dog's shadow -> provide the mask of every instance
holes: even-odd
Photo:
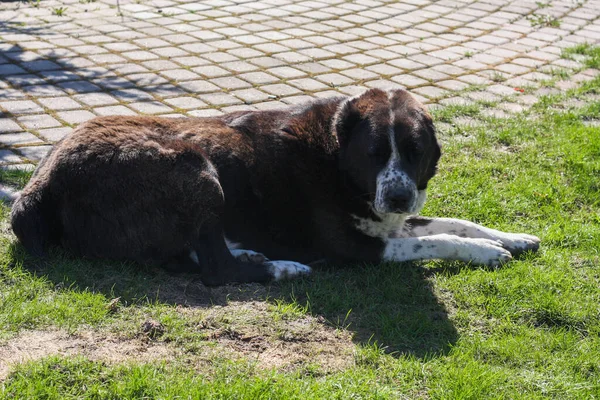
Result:
[[[318,266],[310,278],[286,281],[269,285],[253,284],[233,285],[211,288],[204,286],[196,275],[172,275],[159,268],[149,268],[128,263],[78,259],[58,250],[53,250],[47,259],[30,258],[19,243],[13,243],[11,250],[14,262],[37,276],[43,276],[59,289],[86,290],[103,294],[109,299],[119,297],[122,304],[142,304],[148,301],[199,308],[207,308],[217,305],[225,305],[232,301],[246,301],[295,302],[321,321],[335,328],[347,329],[352,333],[354,342],[360,344],[376,343],[389,353],[397,355],[409,354],[420,358],[447,353],[459,337],[448,315],[449,311],[429,280],[435,272],[414,263],[370,265],[357,265],[344,267]]]

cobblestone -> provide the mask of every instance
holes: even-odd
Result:
[[[78,124],[98,115],[158,114],[172,116],[210,116],[233,110],[277,108],[319,97],[356,94],[370,87],[406,87],[426,103],[467,104],[477,101],[500,103],[487,113],[500,117],[519,112],[536,102],[538,96],[555,91],[545,89],[526,95],[513,90],[517,87],[539,86],[553,77],[555,70],[577,71],[583,67],[582,61],[561,58],[562,49],[582,42],[600,44],[600,3],[596,0],[554,0],[549,8],[543,2],[415,0],[397,3],[384,0],[300,0],[212,1],[168,0],[96,0],[91,4],[70,0],[46,0],[37,7],[35,2],[0,2],[0,164],[16,164],[39,160],[52,144],[69,133]],[[587,70],[556,83],[557,90],[565,90],[598,74],[598,70]],[[551,15],[561,23],[558,27],[533,26],[527,16],[542,13]],[[51,15],[51,7],[66,6],[65,16]],[[472,91],[472,84],[483,90]]]

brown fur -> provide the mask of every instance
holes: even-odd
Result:
[[[121,259],[176,265],[199,271],[207,282],[216,284],[228,281],[261,281],[271,278],[266,266],[258,262],[239,263],[226,248],[224,235],[250,249],[264,252],[268,257],[308,261],[318,259],[375,261],[380,257],[382,242],[356,231],[351,215],[373,217],[371,209],[373,177],[380,167],[377,159],[363,159],[368,146],[389,146],[388,142],[377,139],[390,129],[390,112],[395,112],[402,125],[392,127],[404,143],[422,142],[427,154],[418,172],[407,168],[422,188],[433,175],[439,154],[430,118],[419,104],[405,91],[386,92],[374,89],[358,97],[347,100],[340,98],[327,99],[283,110],[233,113],[216,118],[173,119],[154,117],[100,117],[84,123],[59,143],[41,163],[14,206],[12,213],[13,230],[28,250],[41,256],[50,245],[60,245],[82,256]],[[190,260],[190,252],[195,252],[200,259],[198,264]]]

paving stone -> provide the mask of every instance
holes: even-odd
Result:
[[[86,110],[75,110],[73,111],[69,111],[57,112],[57,116],[69,124],[78,124],[86,121],[95,117],[95,115],[90,112]]]
[[[439,101],[440,104],[447,105],[469,105],[474,103],[473,101],[467,98],[463,97],[449,97],[451,98],[446,98]]]
[[[324,84],[316,80],[308,78],[304,78],[300,79],[289,80],[287,83],[300,89],[304,91],[309,91],[309,92],[327,89],[329,87]]]
[[[199,75],[195,73],[185,69],[177,69],[173,70],[160,71],[162,75],[169,79],[177,81],[195,80],[199,78]]]
[[[252,88],[253,89],[247,89],[239,90],[231,92],[231,94],[241,99],[247,103],[254,103],[258,102],[265,101],[272,98],[274,96],[265,93],[256,89]]]
[[[140,74],[136,74],[128,75],[126,78],[138,86],[142,86],[155,85],[163,84],[169,82],[165,78],[157,74],[151,73],[144,73]]]
[[[19,132],[23,130],[17,123],[12,120],[8,118],[0,118],[0,133]]]
[[[306,73],[300,70],[285,66],[287,67],[277,67],[266,70],[266,72],[284,79],[302,77],[302,76],[306,76]]]
[[[412,90],[412,92],[416,93],[431,99],[436,99],[441,98],[447,95],[449,91],[433,86],[424,86]]]
[[[515,64],[504,64],[496,66],[496,69],[500,71],[505,72],[511,75],[519,75],[528,72],[532,68],[517,65]]]
[[[118,105],[114,106],[98,107],[93,109],[95,114],[100,116],[117,115],[136,115],[137,113],[126,107],[122,105]]]
[[[436,82],[436,85],[445,89],[452,91],[458,91],[463,90],[469,87],[469,84],[456,80],[446,80],[444,81]]]
[[[57,85],[64,89],[67,93],[71,94],[76,93],[84,93],[101,91],[101,88],[98,86],[86,81],[73,81],[71,82],[66,82],[60,83]]]
[[[211,65],[209,66],[202,66],[194,68],[192,70],[197,73],[208,78],[212,78],[231,75],[232,74],[228,71],[224,69],[217,66]]]
[[[73,128],[67,127],[59,127],[61,128],[56,128],[42,129],[38,131],[39,135],[49,142],[56,142],[60,140],[73,131]]]
[[[45,107],[52,110],[66,110],[82,108],[82,105],[69,97],[55,97],[53,98],[44,98],[38,99],[38,102],[42,104]]]
[[[492,93],[502,96],[509,96],[514,95],[517,93],[514,89],[514,88],[499,84],[488,86],[486,90]]]
[[[223,93],[210,93],[208,94],[200,94],[199,97],[204,101],[210,104],[218,106],[237,104],[242,102],[241,100],[229,94]]]
[[[221,66],[226,69],[233,71],[237,73],[247,72],[254,71],[258,69],[256,66],[246,62],[242,61],[233,61],[235,62],[222,63]]]
[[[162,114],[172,112],[173,110],[172,108],[160,102],[156,101],[147,101],[145,102],[135,102],[128,105],[133,108],[133,109],[143,114]]]
[[[396,60],[392,60],[388,61],[388,63],[399,68],[406,70],[415,70],[427,67],[425,65],[408,59],[394,59]]]
[[[7,76],[3,78],[13,86],[17,86],[19,87],[29,85],[40,85],[46,83],[43,79],[36,75],[32,74],[20,74],[22,75]]]
[[[270,102],[266,102],[258,103],[254,105],[257,109],[262,110],[267,110],[280,109],[289,107],[288,105],[282,102],[278,101],[268,101]]]
[[[273,76],[263,72],[250,72],[252,73],[247,73],[239,75],[238,77],[244,80],[253,84],[262,84],[271,83],[279,81],[279,79]]]
[[[21,162],[22,160],[19,156],[10,150],[4,149],[0,149],[0,163],[10,163]]]
[[[204,109],[202,110],[196,110],[188,112],[187,114],[194,117],[211,117],[218,116],[223,114],[224,113],[220,111],[215,109]]]
[[[108,105],[118,103],[118,100],[108,94],[104,93],[89,93],[83,94],[73,96],[74,99],[86,105],[94,107],[97,106]]]
[[[20,67],[16,65],[12,64],[2,64],[4,65],[0,65],[0,76],[9,76],[17,74],[23,74],[27,73],[27,71]]]
[[[226,77],[211,79],[210,82],[220,87],[228,90],[232,90],[246,88],[251,87],[252,85],[242,80],[235,77],[230,76]]]
[[[464,75],[456,78],[459,80],[467,83],[471,85],[483,85],[487,84],[491,82],[488,78],[470,74],[468,75]]]
[[[506,118],[510,116],[503,110],[494,108],[490,108],[492,109],[484,109],[481,113],[482,115],[490,117],[499,118]]]
[[[165,102],[176,108],[187,110],[194,109],[203,108],[207,106],[204,102],[194,97],[185,96],[187,97],[180,97],[168,99],[165,99]]]
[[[46,145],[41,146],[36,146],[20,147],[18,152],[22,153],[25,158],[35,161],[39,161],[51,150],[52,146]]]
[[[17,100],[19,101],[0,102],[0,109],[8,112],[12,114],[26,114],[43,112],[43,109],[38,105],[32,101],[28,100]]]
[[[273,84],[271,85],[266,85],[262,87],[262,91],[263,90],[270,94],[281,97],[286,96],[292,95],[296,94],[300,92],[300,90],[285,84]]]
[[[405,87],[411,88],[412,87],[424,85],[428,83],[428,81],[424,79],[417,77],[413,75],[406,74],[404,75],[400,75],[392,77],[392,80]]]
[[[385,79],[379,79],[370,81],[364,83],[365,86],[371,88],[378,88],[383,90],[398,89],[405,89],[405,86],[399,84]]]
[[[375,65],[369,66],[364,69],[374,72],[379,75],[394,75],[399,74],[403,71],[401,69],[385,64],[377,64]]]
[[[328,85],[333,86],[347,85],[353,82],[353,79],[336,73],[329,74],[325,74],[317,76],[314,78]]]
[[[525,107],[519,104],[513,103],[501,103],[497,106],[505,111],[512,113],[519,113],[525,110]]]
[[[357,68],[353,68],[355,69],[349,69],[341,72],[342,74],[347,76],[355,80],[365,80],[377,78],[380,76],[376,73],[372,72],[365,69]]]
[[[467,97],[471,99],[476,101],[489,102],[494,102],[499,100],[500,99],[497,95],[487,92],[472,92],[467,94]]]
[[[281,101],[286,104],[303,104],[311,101],[315,99],[311,96],[307,95],[300,95],[296,96],[292,96],[284,98]]]
[[[373,57],[368,56],[363,54],[354,54],[352,55],[344,56],[343,59],[349,62],[359,65],[369,65],[374,63],[378,61],[378,59]]]
[[[437,71],[433,69],[429,68],[430,69],[423,69],[411,72],[415,75],[430,81],[435,81],[442,80],[450,78],[450,76],[444,73]]]
[[[43,143],[43,141],[30,133],[26,132],[20,132],[16,133],[0,133],[0,144],[7,146],[17,145],[30,144]]]

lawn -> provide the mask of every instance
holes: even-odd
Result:
[[[444,261],[318,268],[310,278],[270,285],[234,285],[207,290],[194,276],[176,276],[134,265],[76,259],[57,250],[46,261],[29,257],[11,235],[8,223],[9,205],[0,205],[0,398],[15,399],[58,398],[62,399],[219,398],[254,399],[406,398],[471,399],[498,398],[600,398],[600,76],[576,89],[542,97],[530,110],[500,119],[485,112],[495,104],[455,105],[433,110],[444,151],[438,175],[432,180],[424,215],[462,217],[497,229],[534,234],[543,239],[539,253],[524,256],[495,270]],[[598,63],[599,50],[581,45],[567,54]],[[27,180],[26,172],[1,171],[0,180],[19,187]]]

